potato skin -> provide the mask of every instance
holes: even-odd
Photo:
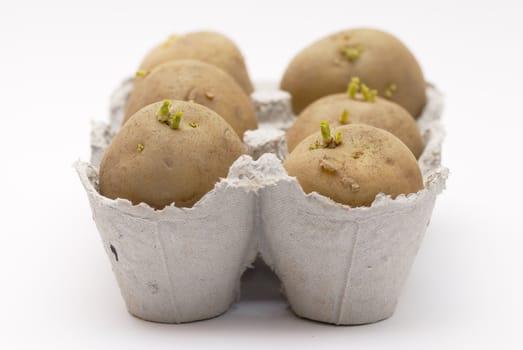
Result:
[[[341,144],[335,148],[320,148],[311,150],[310,146],[317,141],[321,142],[321,136],[319,132],[308,137],[299,144],[284,162],[284,166],[290,176],[296,177],[305,193],[317,192],[337,202],[353,207],[370,206],[378,193],[385,193],[394,198],[400,194],[415,193],[423,188],[422,175],[415,158],[406,146],[395,136],[384,130],[361,124],[343,126],[336,129],[341,131],[343,140]]]
[[[393,95],[391,100],[401,105],[415,118],[419,116],[426,102],[425,83],[421,69],[412,53],[395,37],[387,33],[373,29],[353,29],[339,32],[328,36],[312,44],[296,55],[287,68],[280,85],[282,90],[288,91],[292,95],[294,112],[298,114],[308,105],[323,96],[346,91],[348,83],[352,77],[359,77],[366,85],[377,90],[381,97],[391,84],[396,84],[397,90]],[[360,56],[351,62],[340,50],[349,47],[362,49]]]
[[[182,101],[173,101],[172,111],[184,111],[179,129],[173,130],[167,125],[157,120],[156,114],[163,102],[151,104],[138,111],[123,127],[115,137],[106,151],[100,166],[99,186],[101,194],[112,199],[125,198],[136,204],[143,202],[158,210],[174,202],[177,207],[191,207],[204,195],[212,189],[220,177],[225,177],[232,163],[245,152],[244,145],[231,127],[217,114],[204,106]],[[194,128],[190,126],[190,121],[198,125]],[[138,144],[143,145],[143,150],[138,150]]]
[[[304,109],[287,133],[287,140],[289,152],[293,150],[299,142],[309,135],[319,131],[318,127],[321,121],[327,121],[333,127],[343,126],[339,119],[345,109],[349,112],[349,122],[346,124],[365,124],[386,130],[400,139],[409,148],[416,158],[419,158],[423,148],[422,138],[416,123],[412,116],[403,108],[397,104],[382,98],[377,97],[374,103],[367,102],[358,94],[355,99],[348,98],[347,94],[343,93],[326,96],[312,103]]]
[[[221,34],[215,32],[205,31],[200,31],[174,37],[175,38],[157,46],[148,53],[140,65],[140,70],[150,71],[155,67],[170,60],[191,59],[202,61],[215,66],[221,69],[233,77],[247,94],[252,93],[253,87],[247,71],[244,59],[240,51],[233,41]]]
[[[158,66],[149,73],[143,77],[137,77],[137,81],[127,103],[124,119],[124,123],[137,111],[146,105],[166,99],[185,100],[192,100],[213,110],[227,121],[241,138],[246,130],[257,129],[256,113],[250,98],[228,74],[213,65],[194,60],[179,60],[167,62]]]

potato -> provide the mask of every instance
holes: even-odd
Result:
[[[391,35],[384,32],[372,29],[354,29],[340,32],[330,35],[314,43],[300,52],[291,62],[288,66],[281,82],[281,89],[288,91],[292,96],[294,113],[299,114],[307,105],[324,96],[345,91],[348,83],[352,77],[358,77],[371,88],[378,90],[379,95],[388,98],[404,107],[410,114],[417,118],[420,114],[426,102],[425,90],[426,86],[422,72],[416,60],[409,50],[397,39]]]
[[[353,207],[370,206],[378,193],[384,193],[394,198],[400,194],[415,193],[423,188],[422,175],[415,158],[408,148],[397,138],[385,130],[362,124],[347,125],[337,128],[334,138],[330,134],[328,124],[322,131],[309,136],[302,141],[285,160],[284,165],[289,175],[296,177],[305,193],[316,192],[328,197],[337,202]]]
[[[287,137],[288,148],[291,152],[301,140],[309,135],[318,131],[318,126],[323,119],[328,122],[331,126],[336,127],[348,124],[366,124],[389,131],[407,145],[417,159],[420,155],[423,149],[423,145],[420,133],[416,123],[412,116],[403,108],[397,104],[382,98],[377,97],[374,103],[365,101],[361,95],[357,95],[356,98],[349,98],[346,93],[331,95],[321,98],[306,107],[298,117],[292,127],[288,130]],[[344,122],[341,121],[343,115]]]
[[[245,152],[244,145],[232,128],[215,112],[199,104],[182,101],[166,101],[146,106],[133,115],[114,138],[104,155],[100,166],[99,183],[100,193],[110,199],[125,198],[136,204],[143,202],[159,210],[174,202],[177,207],[191,207],[204,195],[211,190],[219,179],[226,176],[232,163]]]
[[[213,65],[223,70],[234,78],[246,93],[249,94],[253,91],[253,87],[249,77],[243,57],[237,46],[228,38],[221,34],[213,32],[194,32],[183,35],[172,35],[163,43],[151,50],[144,59],[141,64],[139,70],[147,72],[152,70],[155,67],[170,60],[191,59],[202,61]]]
[[[149,73],[142,77],[137,77],[141,82],[135,85],[128,101],[124,118],[124,123],[137,111],[146,105],[166,99],[187,100],[192,100],[213,110],[226,120],[241,138],[246,130],[257,129],[257,124],[255,110],[249,97],[230,76],[215,66],[203,62],[192,60],[178,60],[168,62],[158,66]]]

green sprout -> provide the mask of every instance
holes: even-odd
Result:
[[[315,150],[319,148],[320,146],[318,141],[315,141],[311,146],[310,144],[309,150]]]
[[[195,128],[199,125],[197,123],[193,122],[189,122],[189,126],[193,127],[191,128]]]
[[[376,96],[378,95],[378,91],[375,89],[370,89],[366,84],[362,84],[358,77],[353,77],[348,85],[347,92],[348,97],[354,99],[357,93],[361,92],[365,101],[370,102],[375,102]]]
[[[376,96],[377,98],[378,93],[377,89],[371,89],[370,92],[369,96],[369,100],[367,101],[371,102],[375,102]]]
[[[361,91],[364,98],[367,102],[375,102],[375,99],[377,95],[377,90],[373,89],[370,89],[367,85],[363,84],[361,86]]]
[[[144,70],[138,70],[137,72],[136,70],[135,76],[138,77],[145,77],[148,73],[148,71]]]
[[[340,123],[343,124],[348,124],[349,122],[349,111],[346,109],[344,109],[339,119]]]
[[[341,49],[341,53],[345,56],[346,56],[349,61],[352,62],[359,58],[363,51],[363,49],[354,47],[349,47]]]
[[[332,140],[330,127],[328,122],[324,121],[322,121],[321,123],[320,121],[321,137],[322,135],[323,143],[326,145],[328,145]]]
[[[144,149],[144,145],[141,143],[140,142],[137,146],[137,150],[138,152],[142,152]]]
[[[387,88],[384,93],[384,95],[388,98],[392,98],[393,94],[397,91],[397,85],[393,83],[391,83]]]
[[[359,92],[360,88],[360,79],[357,77],[353,77],[348,85],[347,92],[348,96],[353,99],[354,99],[357,93]]]
[[[172,102],[169,100],[164,100],[156,115],[157,115],[158,122],[159,121],[164,123],[168,121],[169,117],[171,116],[171,112]]]
[[[180,110],[173,114],[172,114],[171,110],[172,106],[172,101],[168,100],[164,100],[161,106],[157,112],[157,120],[168,125],[173,129],[179,129],[182,115],[183,115],[183,111]]]
[[[171,117],[168,121],[168,125],[173,129],[179,129],[180,124],[183,113],[184,112],[180,110],[171,116]]]
[[[320,127],[323,143],[321,144],[317,141],[308,148],[311,150],[316,149],[321,147],[324,148],[334,148],[342,143],[342,136],[341,131],[338,130],[333,139],[329,123],[325,121],[320,122]]]
[[[342,142],[342,134],[340,130],[337,130],[334,138],[334,142],[336,145],[340,145]]]

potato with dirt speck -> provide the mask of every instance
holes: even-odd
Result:
[[[356,124],[343,126],[332,130],[335,135],[331,140],[338,140],[325,144],[324,135],[320,133],[313,134],[304,139],[288,156],[284,163],[285,168],[290,176],[296,177],[305,193],[317,192],[337,202],[353,207],[370,206],[378,193],[383,193],[389,195],[393,198],[401,194],[408,194],[417,192],[423,188],[422,176],[416,160],[408,148],[397,138],[387,131],[363,124]]]
[[[370,29],[354,29],[339,32],[328,36],[310,45],[295,56],[285,71],[281,84],[281,89],[291,93],[294,112],[298,114],[308,105],[321,97],[345,91],[352,77],[360,77],[363,83],[373,89],[377,89],[379,95],[399,104],[417,119],[426,103],[426,84],[420,67],[415,58],[405,45],[392,35],[378,30]]]
[[[215,66],[195,60],[179,60],[165,63],[158,66],[145,76],[139,77],[140,83],[135,85],[127,103],[124,119],[124,123],[137,111],[146,105],[166,99],[170,99],[191,101],[205,106],[213,110],[227,121],[241,138],[246,130],[252,130],[257,128],[257,123],[255,110],[250,98],[230,76]]]
[[[164,42],[149,52],[141,64],[139,70],[145,72],[150,71],[160,64],[173,60],[186,59],[192,59],[202,61],[220,68],[234,78],[237,82],[247,94],[252,93],[253,87],[247,71],[244,59],[240,51],[233,41],[221,34],[214,32],[193,32],[183,35],[172,35]]]
[[[414,119],[404,108],[383,98],[376,98],[375,102],[366,102],[361,95],[356,95],[356,98],[349,98],[346,93],[326,96],[314,102],[304,109],[287,133],[287,141],[289,152],[293,150],[304,138],[318,131],[318,126],[323,119],[333,127],[354,124],[365,124],[386,130],[394,135],[407,145],[417,159],[420,155],[423,148],[421,135]]]
[[[245,153],[244,145],[232,128],[217,114],[204,106],[184,101],[167,101],[147,105],[132,116],[115,137],[106,151],[100,166],[99,186],[101,194],[111,199],[124,198],[135,204],[143,202],[156,209],[161,209],[173,203],[178,207],[191,207],[203,196],[212,189],[221,177],[226,177],[230,166],[240,156]]]

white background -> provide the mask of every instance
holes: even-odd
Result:
[[[462,2],[452,1],[337,1],[317,0],[314,6],[302,1],[287,3],[280,1],[188,1],[147,1],[132,7],[129,2],[87,1],[79,5],[68,1],[3,1],[0,10],[0,183],[1,187],[0,278],[0,349],[71,349],[82,348],[141,349],[214,348],[311,347],[425,349],[523,349],[523,278],[522,180],[523,98],[523,12],[517,1]],[[197,29],[215,29],[233,38],[243,51],[253,80],[279,79],[292,56],[309,43],[333,31],[356,26],[380,27],[397,35],[411,48],[423,67],[427,79],[446,93],[445,123],[448,133],[444,148],[444,163],[452,170],[447,189],[438,200],[428,232],[405,287],[395,315],[390,319],[373,325],[354,327],[334,327],[296,319],[277,296],[262,302],[253,297],[234,306],[232,310],[218,319],[184,325],[160,325],[140,321],[127,314],[91,216],[87,198],[71,165],[77,158],[88,159],[90,120],[107,118],[108,96],[121,80],[133,73],[146,51],[171,33],[181,33]]]

